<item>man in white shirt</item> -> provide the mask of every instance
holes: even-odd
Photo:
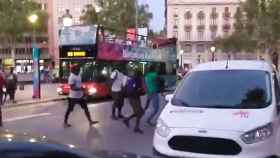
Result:
[[[113,102],[112,109],[112,116],[111,116],[113,120],[116,120],[120,118],[124,118],[122,114],[122,109],[124,102],[124,93],[123,89],[126,84],[127,77],[122,73],[116,69],[112,72],[111,77],[113,83],[112,84],[112,89],[111,87],[112,93]],[[118,110],[118,116],[116,116],[116,110]]]
[[[83,99],[84,94],[82,86],[81,78],[79,74],[80,72],[80,67],[76,65],[72,67],[71,72],[68,83],[70,86],[70,91],[68,101],[69,101],[68,108],[65,115],[64,122],[65,127],[70,127],[72,126],[68,123],[68,119],[70,114],[74,109],[75,104],[79,104],[84,111],[87,118],[90,126],[99,122],[95,121],[92,121],[91,116],[89,111],[88,106],[84,98]]]

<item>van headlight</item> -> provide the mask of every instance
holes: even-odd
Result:
[[[171,130],[162,119],[159,119],[157,123],[156,131],[158,135],[163,136],[161,137],[166,137],[170,134]]]
[[[266,140],[268,138],[272,136],[273,132],[273,127],[272,123],[270,123],[266,125],[255,129],[248,132],[247,132],[241,136],[241,139],[247,144],[251,144]]]
[[[96,93],[97,92],[96,88],[90,88],[88,91],[90,95],[92,95]]]

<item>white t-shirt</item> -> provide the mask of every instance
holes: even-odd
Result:
[[[127,77],[122,73],[116,70],[114,71],[113,71],[111,75],[111,79],[113,79],[114,80],[112,86],[112,91],[115,92],[120,92],[122,88],[123,87],[125,86],[127,81]]]
[[[76,75],[72,73],[71,72],[68,82],[69,85],[73,85],[77,88],[81,88],[82,83],[81,82],[81,77],[78,75]],[[74,91],[70,89],[69,97],[72,98],[82,98],[83,96],[83,92],[82,90],[78,91]]]

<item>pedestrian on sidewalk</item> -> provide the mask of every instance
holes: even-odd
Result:
[[[15,99],[15,95],[17,87],[18,79],[17,81],[17,76],[14,72],[14,68],[12,67],[11,66],[9,74],[6,77],[6,89],[7,93],[9,96],[10,100],[14,103],[16,103]]]
[[[2,105],[4,104],[3,97],[3,90],[5,86],[5,81],[4,72],[3,74],[2,69],[0,69],[0,127],[4,126],[3,125],[2,114]]]
[[[132,72],[131,76],[128,78],[126,86],[126,91],[129,102],[133,110],[133,114],[123,120],[124,123],[129,129],[130,125],[130,120],[134,118],[136,118],[136,122],[134,130],[135,133],[139,133],[141,134],[145,133],[140,129],[140,121],[144,114],[144,111],[141,105],[141,100],[140,98],[143,85],[142,87],[141,83],[142,85],[142,74],[139,70],[139,72]]]
[[[154,118],[159,111],[160,110],[159,99],[159,90],[160,90],[159,86],[160,84],[158,79],[159,79],[158,73],[155,70],[155,66],[153,65],[151,65],[148,72],[145,76],[145,81],[147,89],[147,99],[145,108],[145,112],[149,107],[151,101],[152,102],[153,110],[151,114],[148,117],[147,123],[151,126],[155,126],[155,124],[153,121]]]
[[[125,117],[122,114],[122,110],[124,102],[124,88],[126,84],[127,76],[126,76],[121,72],[117,69],[114,69],[110,77],[112,81],[112,88],[111,86],[113,102],[112,107],[112,114],[111,118],[114,120],[121,119]],[[118,114],[116,117],[116,110]]]
[[[89,111],[88,106],[85,99],[84,98],[84,90],[82,87],[80,72],[80,67],[77,65],[76,65],[71,68],[71,73],[69,78],[68,83],[70,86],[70,91],[68,101],[68,107],[66,113],[65,112],[64,123],[65,127],[70,127],[72,126],[68,123],[68,119],[71,112],[73,111],[76,104],[79,104],[84,111],[87,118],[90,126],[99,122],[95,121],[92,121],[91,116]]]
[[[2,68],[0,68],[0,105],[3,105],[4,103],[4,98],[3,98],[5,94],[4,95],[5,92],[4,91],[6,84],[4,72],[3,73]]]

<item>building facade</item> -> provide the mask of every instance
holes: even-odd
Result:
[[[211,60],[213,54],[210,52],[210,48],[214,46],[214,40],[219,37],[224,37],[230,35],[234,30],[234,17],[236,12],[239,8],[240,4],[240,0],[167,0],[167,12],[166,19],[167,37],[176,37],[178,40],[178,50],[181,50],[182,54],[178,54],[179,59],[182,64],[181,66],[192,66],[197,64],[203,62]],[[225,55],[219,53],[215,50],[218,53],[215,53],[215,59],[224,58]]]
[[[77,25],[82,24],[80,20],[81,15],[83,14],[83,10],[85,9],[86,5],[90,5],[89,4],[93,5],[95,4],[95,0],[48,0],[51,1],[51,6],[52,24],[50,28],[51,32],[49,36],[51,39],[51,43],[50,43],[52,51],[53,57],[57,67],[59,64],[59,34],[60,30],[63,26],[63,17],[67,14],[71,15],[73,23],[73,25]]]
[[[19,73],[25,73],[32,72],[32,66],[33,62],[32,57],[32,33],[26,33],[22,39],[17,43],[16,43],[14,52],[12,52],[12,49],[6,46],[2,45],[0,47],[0,60],[1,66],[2,66],[7,69],[8,68],[12,66],[15,67],[15,71]],[[40,61],[42,70],[45,64],[50,62],[49,47],[48,36],[47,32],[43,34],[36,34],[36,41],[41,53],[41,58],[42,60]],[[39,3],[41,9],[47,11],[48,13],[48,0],[33,0]]]

